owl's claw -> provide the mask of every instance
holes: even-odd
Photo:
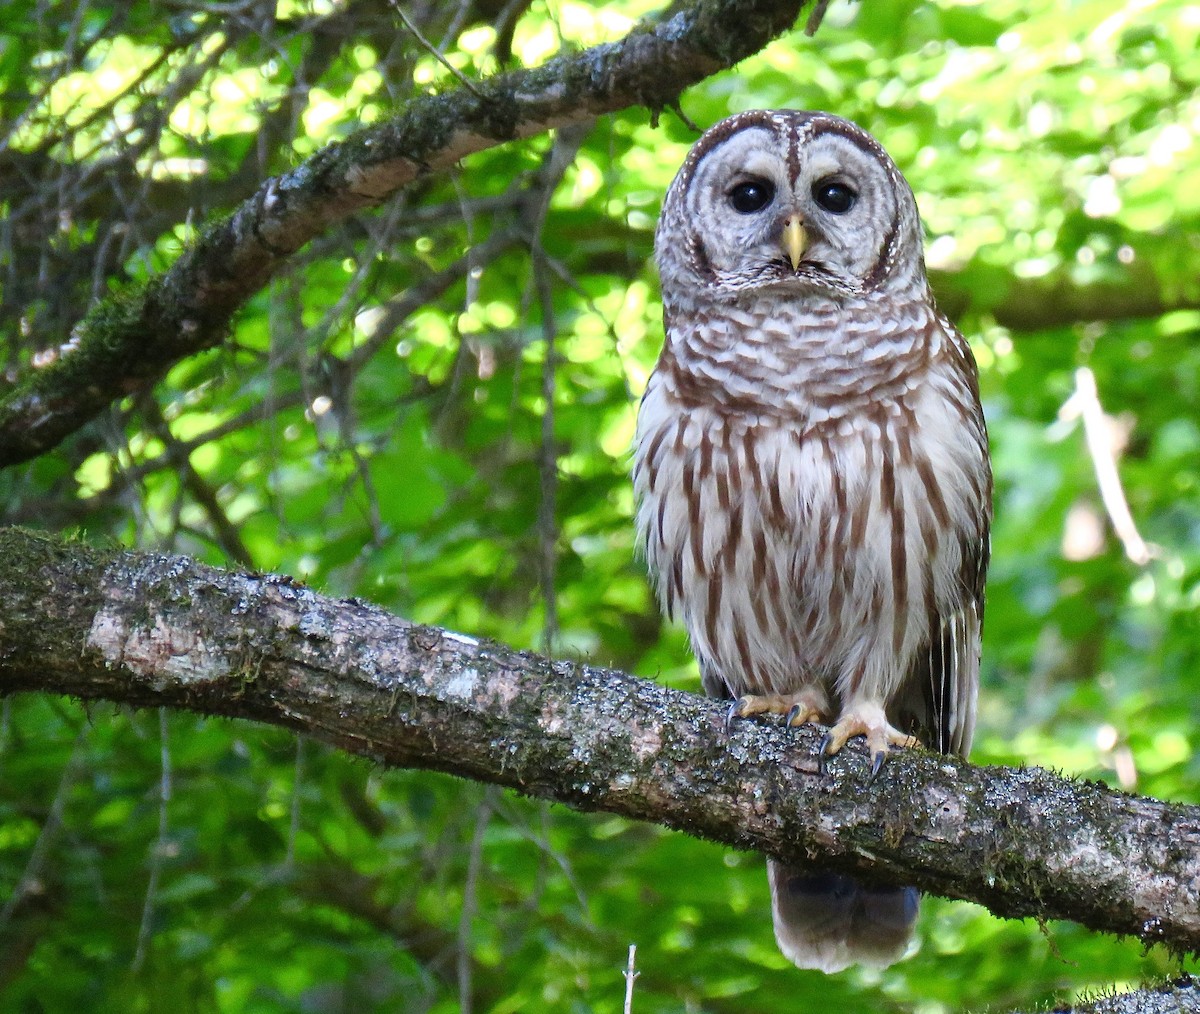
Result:
[[[784,726],[789,727],[814,722],[825,722],[828,711],[828,703],[821,689],[807,688],[796,693],[788,694],[743,695],[731,703],[726,713],[725,730],[729,734],[734,718],[747,718],[762,714],[775,714],[783,716]]]
[[[827,732],[823,737],[818,746],[817,753],[819,774],[823,776],[827,774],[827,760],[830,755],[829,747],[832,741],[832,732]]]
[[[845,710],[839,720],[824,736],[818,748],[819,769],[822,774],[826,774],[828,758],[839,752],[849,739],[860,735],[865,737],[872,759],[868,783],[873,782],[881,771],[891,747],[911,748],[920,744],[915,737],[902,733],[889,724],[880,705],[867,702],[857,702]]]

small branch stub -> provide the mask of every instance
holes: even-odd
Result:
[[[633,1008],[633,1002],[634,982],[641,973],[635,970],[636,944],[629,945],[627,966],[623,974],[626,984],[624,1010],[624,1014],[632,1014]]]

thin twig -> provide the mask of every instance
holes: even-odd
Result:
[[[460,1014],[471,1014],[472,1008],[471,965],[471,927],[478,904],[478,886],[482,860],[484,837],[494,809],[497,792],[495,786],[487,786],[477,812],[475,826],[470,848],[458,933],[458,945],[457,964]]]
[[[444,53],[452,41],[456,40],[474,10],[474,0],[459,0],[458,7],[444,33],[441,41],[436,48],[439,53]]]
[[[530,213],[531,225],[530,248],[533,279],[541,309],[542,330],[545,347],[541,381],[543,407],[539,456],[540,494],[537,527],[539,542],[539,582],[544,605],[543,636],[543,651],[552,657],[559,630],[556,595],[558,530],[557,515],[558,480],[557,449],[555,443],[555,407],[558,354],[556,344],[557,328],[554,311],[554,290],[541,237],[550,201],[557,183],[574,160],[593,124],[585,123],[557,131],[554,144],[542,172],[543,184],[540,192],[532,190]]]
[[[393,0],[391,5],[399,18],[410,32],[433,57],[456,77],[463,86],[482,100],[487,101],[487,96],[480,92],[472,82],[457,68],[453,66],[430,40],[425,37],[417,27],[407,16],[397,0]]]
[[[188,453],[181,449],[155,397],[150,393],[139,401],[148,429],[163,442],[169,459],[173,457],[182,489],[187,491],[208,517],[216,543],[230,558],[249,568],[254,568],[254,559],[242,539],[240,530],[231,520],[220,503],[216,492],[192,464]]]
[[[381,313],[370,325],[370,336],[345,357],[349,369],[356,372],[369,360],[410,316],[442,294],[453,284],[502,254],[521,240],[517,232],[497,232],[445,268],[391,299],[381,307]]]
[[[159,880],[167,850],[168,817],[167,810],[172,792],[171,760],[168,733],[168,722],[169,708],[159,707],[160,755],[161,766],[160,771],[158,829],[157,837],[151,853],[150,870],[134,956],[131,967],[134,972],[139,971],[144,963],[151,934],[152,922]]]
[[[669,107],[686,127],[698,134],[702,132],[701,128],[685,113],[678,100],[669,105]]]
[[[813,37],[819,28],[823,20],[829,6],[831,0],[817,0],[808,17],[805,28],[805,34],[809,37]]]
[[[289,829],[284,864],[289,870],[294,866],[296,843],[299,831],[301,814],[301,802],[304,768],[304,751],[305,739],[302,735],[296,737],[296,747],[294,763],[293,784]]]
[[[497,813],[525,839],[536,847],[542,855],[553,861],[575,894],[580,913],[587,924],[592,925],[587,894],[584,889],[568,855],[554,846],[550,839],[548,824],[548,804],[539,801],[536,812],[543,824],[543,829],[540,833],[520,809],[513,805],[509,797],[501,795],[496,800]]]
[[[362,307],[363,301],[358,298],[362,288],[374,268],[380,263],[380,255],[398,243],[397,232],[401,219],[407,216],[406,202],[399,200],[391,202],[386,215],[372,224],[369,230],[370,243],[356,258],[357,266],[353,276],[347,283],[335,303],[324,312],[317,323],[306,329],[294,344],[295,348],[302,351],[311,348],[324,348],[340,322],[351,320]]]
[[[545,348],[541,382],[543,407],[538,461],[540,477],[540,492],[537,525],[539,545],[539,581],[544,607],[542,650],[548,655],[553,656],[558,633],[558,620],[556,590],[558,527],[557,517],[558,465],[554,431],[555,426],[556,373],[558,362],[552,285],[544,261],[540,241],[532,249],[532,264],[541,308],[543,337]]]
[[[45,821],[38,836],[19,881],[0,910],[0,930],[8,924],[17,908],[29,895],[40,890],[42,885],[42,872],[49,850],[62,826],[63,816],[69,792],[81,773],[83,756],[82,745],[90,726],[84,724],[78,732]]]
[[[1089,367],[1081,367],[1075,372],[1076,390],[1060,410],[1060,417],[1066,419],[1082,417],[1086,442],[1092,461],[1102,499],[1114,530],[1121,542],[1127,557],[1138,566],[1145,566],[1153,555],[1150,548],[1140,535],[1130,511],[1120,478],[1111,438],[1111,423],[1099,400],[1095,375]]]
[[[632,1014],[632,1007],[634,983],[640,972],[635,969],[636,944],[631,943],[629,947],[627,967],[623,973],[626,983],[624,1014]]]

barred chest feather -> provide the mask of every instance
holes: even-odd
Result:
[[[684,620],[710,694],[791,693],[814,681],[844,701],[858,697],[887,702],[896,694],[919,653],[929,651],[941,619],[974,607],[975,590],[967,586],[971,560],[985,554],[989,490],[985,432],[976,405],[973,365],[962,338],[927,311],[922,319],[900,320],[892,337],[874,326],[870,345],[841,328],[835,345],[824,328],[810,328],[811,349],[796,340],[795,321],[779,322],[789,337],[754,329],[770,356],[743,347],[720,361],[728,342],[708,321],[682,333],[673,327],[638,414],[634,474],[639,535],[665,611]]]

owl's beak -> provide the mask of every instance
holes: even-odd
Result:
[[[784,219],[781,240],[781,245],[788,256],[794,270],[798,270],[802,258],[809,244],[808,236],[799,214],[792,213]]]

